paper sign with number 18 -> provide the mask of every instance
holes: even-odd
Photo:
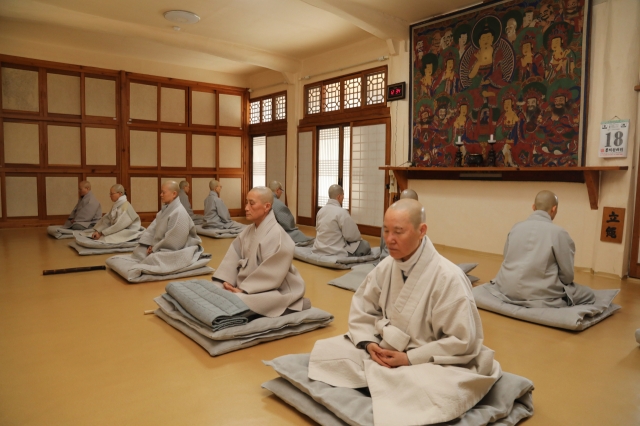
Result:
[[[611,157],[627,157],[628,134],[630,121],[628,120],[610,120],[601,123],[600,143],[599,156],[604,158]]]

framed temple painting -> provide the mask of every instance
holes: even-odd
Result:
[[[411,128],[410,159],[415,166],[455,167],[458,150],[462,154],[459,165],[487,164],[488,158],[498,167],[538,167],[579,166],[583,164],[586,129],[586,114],[590,0],[504,0],[483,4],[411,25],[411,65],[410,112]]]

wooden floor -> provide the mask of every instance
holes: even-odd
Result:
[[[273,370],[260,363],[284,354],[309,352],[316,340],[346,332],[347,315],[352,293],[327,285],[327,281],[345,273],[294,262],[307,283],[307,295],[315,306],[333,313],[335,320],[329,327],[214,358],[189,339],[153,315],[143,315],[143,311],[156,308],[152,299],[162,293],[166,282],[129,285],[109,270],[42,277],[41,270],[103,264],[108,255],[80,257],[68,246],[69,240],[53,240],[43,228],[0,230],[0,425],[301,425],[314,423],[261,388],[260,384],[277,376]],[[610,279],[578,273],[575,280],[597,289],[618,288],[622,290],[614,302],[624,307],[611,318],[579,334],[522,322],[481,311],[487,346],[493,349],[504,370],[533,380],[535,415],[525,425],[640,425],[640,351],[633,332],[640,327],[640,283]],[[480,262],[474,273],[484,282],[492,278],[500,267],[500,257],[440,247],[441,253],[454,262]],[[231,241],[203,238],[205,250],[213,254],[210,266],[217,267]],[[302,227],[311,236],[315,230]],[[369,238],[375,246],[379,239]]]

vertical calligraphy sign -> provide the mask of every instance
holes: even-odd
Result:
[[[624,229],[625,209],[623,208],[603,207],[603,214],[601,232],[600,240],[606,242],[611,242],[620,244],[622,241]]]

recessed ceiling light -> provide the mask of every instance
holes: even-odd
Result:
[[[191,24],[199,22],[200,17],[194,13],[188,11],[176,10],[172,10],[164,13],[164,17],[168,20],[175,23],[182,24]]]

